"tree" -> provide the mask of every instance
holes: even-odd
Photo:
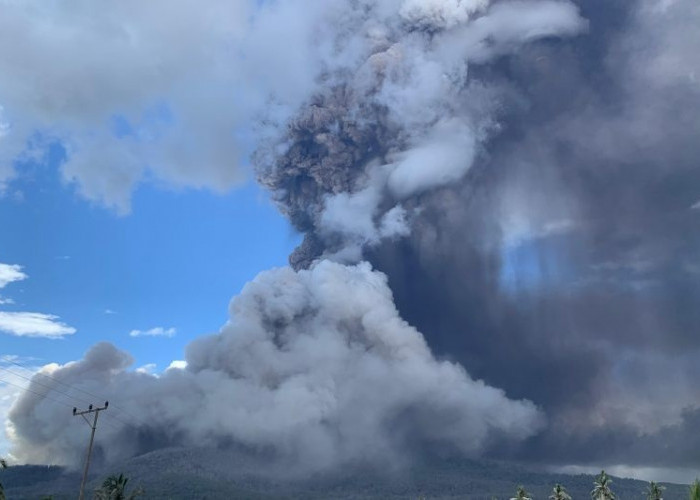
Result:
[[[0,500],[5,500],[6,498],[4,492],[4,488],[1,482],[0,483]],[[5,459],[1,458],[0,459],[0,469],[4,469],[7,468],[7,463],[6,463]]]
[[[700,500],[700,480],[696,479],[690,486],[689,493],[689,499],[692,500]]]
[[[662,491],[665,490],[665,487],[658,484],[653,481],[651,481],[648,486],[646,492],[647,496],[647,500],[663,500]]]
[[[572,498],[566,491],[566,490],[561,484],[556,484],[552,491],[552,495],[549,496],[549,499],[554,500],[571,500]]]
[[[131,500],[144,493],[140,488],[127,495],[126,486],[129,479],[122,474],[107,477],[103,482],[102,487],[95,491],[95,498],[98,500]]]
[[[510,499],[511,500],[532,500],[531,496],[530,495],[525,489],[523,486],[518,486],[517,490],[516,491],[516,496]]]
[[[613,482],[603,469],[600,474],[594,482],[594,488],[591,492],[591,498],[594,500],[614,500],[615,496],[610,488],[610,484]]]

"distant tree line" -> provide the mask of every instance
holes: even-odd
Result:
[[[613,481],[604,470],[595,478],[594,487],[591,491],[590,495],[592,500],[615,500],[616,496],[612,490],[611,485]],[[646,495],[646,500],[663,500],[663,491],[665,487],[653,481],[651,481],[643,493]],[[553,489],[551,494],[548,498],[551,500],[571,500],[572,498],[561,484],[556,484]],[[700,500],[700,480],[696,479],[689,487],[689,500]],[[522,486],[518,486],[516,490],[516,495],[509,500],[532,500],[535,498]]]
[[[95,490],[93,500],[133,500],[144,493],[142,489],[138,488],[130,493],[127,492],[127,488],[128,478],[121,474],[117,475],[111,475],[104,480],[101,487]],[[0,480],[0,500],[7,500],[5,495],[3,483]],[[0,458],[0,470],[7,468],[7,464],[4,458]],[[44,495],[40,500],[52,500],[52,495]]]
[[[133,500],[144,493],[143,489],[138,488],[130,492],[127,491],[128,478],[122,474],[108,476],[102,483],[101,487],[94,491],[94,500]],[[612,480],[603,469],[593,482],[593,488],[590,493],[591,500],[616,500],[616,496],[612,489]],[[643,494],[646,500],[663,500],[663,493],[665,487],[651,480]],[[548,498],[550,500],[573,500],[563,485],[555,484]],[[696,479],[688,488],[688,500],[700,500],[700,480]],[[533,496],[522,485],[517,487],[515,494],[510,500],[535,500]],[[2,482],[0,480],[0,500],[7,500]],[[0,470],[5,469],[7,465],[6,461],[0,457]],[[41,500],[51,500],[52,496],[48,495],[41,498]],[[420,497],[420,500],[425,500],[427,497]]]

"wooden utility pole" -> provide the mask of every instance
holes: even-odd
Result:
[[[106,400],[103,407],[93,408],[93,404],[89,405],[88,409],[80,411],[74,407],[73,412],[73,416],[81,416],[91,428],[91,433],[83,475],[80,488],[79,500],[84,500],[84,490],[87,480],[92,449],[97,423],[99,412],[107,409],[109,404]],[[85,415],[90,413],[94,413],[94,418],[92,424]]]

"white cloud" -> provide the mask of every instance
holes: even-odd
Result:
[[[18,265],[12,265],[0,263],[0,288],[3,288],[10,283],[23,280],[29,277],[22,271],[22,267]]]
[[[155,371],[157,367],[158,366],[154,363],[151,363],[143,365],[135,370],[138,373],[142,373],[152,375]]]
[[[132,337],[141,337],[145,336],[158,337],[173,337],[176,333],[176,329],[172,327],[170,328],[166,328],[158,326],[147,330],[142,330],[134,329],[128,334]]]
[[[13,161],[27,153],[28,143],[40,132],[45,139],[38,149],[45,149],[52,142],[60,142],[68,152],[62,171],[63,179],[76,184],[81,195],[124,213],[130,210],[130,196],[135,184],[148,177],[171,186],[227,190],[246,177],[240,159],[243,146],[235,140],[235,133],[249,124],[251,101],[261,101],[264,91],[247,82],[249,75],[268,76],[246,67],[260,65],[261,57],[238,58],[236,47],[250,26],[251,14],[257,3],[253,0],[216,0],[211,2],[154,0],[147,2],[128,0],[99,7],[91,2],[54,3],[32,0],[25,2],[0,1],[3,13],[0,19],[0,72],[3,76],[0,124],[0,188],[10,182],[14,174]],[[283,87],[278,73],[274,79],[259,80],[263,87]],[[265,47],[255,43],[248,48],[265,52]],[[244,93],[238,91],[242,86],[251,90]]]
[[[75,333],[76,329],[59,321],[57,316],[49,314],[34,312],[14,312],[0,311],[0,332],[8,333],[12,335],[34,337],[61,338],[66,335],[71,335]],[[29,278],[22,270],[22,266],[0,263],[0,289],[13,282],[19,281]],[[0,296],[0,305],[14,304],[13,299]]]
[[[112,310],[108,308],[104,310],[104,314],[111,315],[117,314],[116,311]]]
[[[691,205],[690,209],[695,210],[700,210],[700,200],[698,201],[692,205]]]
[[[176,369],[185,370],[187,366],[187,362],[184,360],[173,360],[167,368],[166,370]]]
[[[67,335],[71,335],[75,333],[76,329],[59,321],[57,316],[48,314],[33,312],[10,312],[0,311],[0,332],[3,332],[18,336],[56,338],[61,338]]]

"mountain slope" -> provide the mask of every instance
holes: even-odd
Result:
[[[412,498],[484,500],[494,498],[511,498],[517,485],[522,484],[537,499],[547,499],[555,482],[564,484],[574,499],[589,499],[594,476],[552,474],[509,463],[460,459],[442,460],[413,465],[404,469],[392,470],[389,463],[385,469],[362,467],[349,467],[341,471],[303,476],[290,475],[288,470],[277,468],[274,462],[230,450],[170,448],[149,453],[96,471],[88,486],[90,491],[99,486],[102,478],[109,474],[122,472],[130,478],[129,486],[142,486],[146,493],[142,498],[155,499],[248,499],[254,500],[277,499],[387,499]],[[46,494],[53,494],[55,500],[75,497],[80,483],[80,474],[65,471],[57,467],[35,466],[21,466],[9,468],[3,478],[9,499],[37,499]],[[620,500],[644,498],[645,483],[637,480],[614,478],[613,488]],[[668,484],[664,499],[687,499],[687,486]]]

